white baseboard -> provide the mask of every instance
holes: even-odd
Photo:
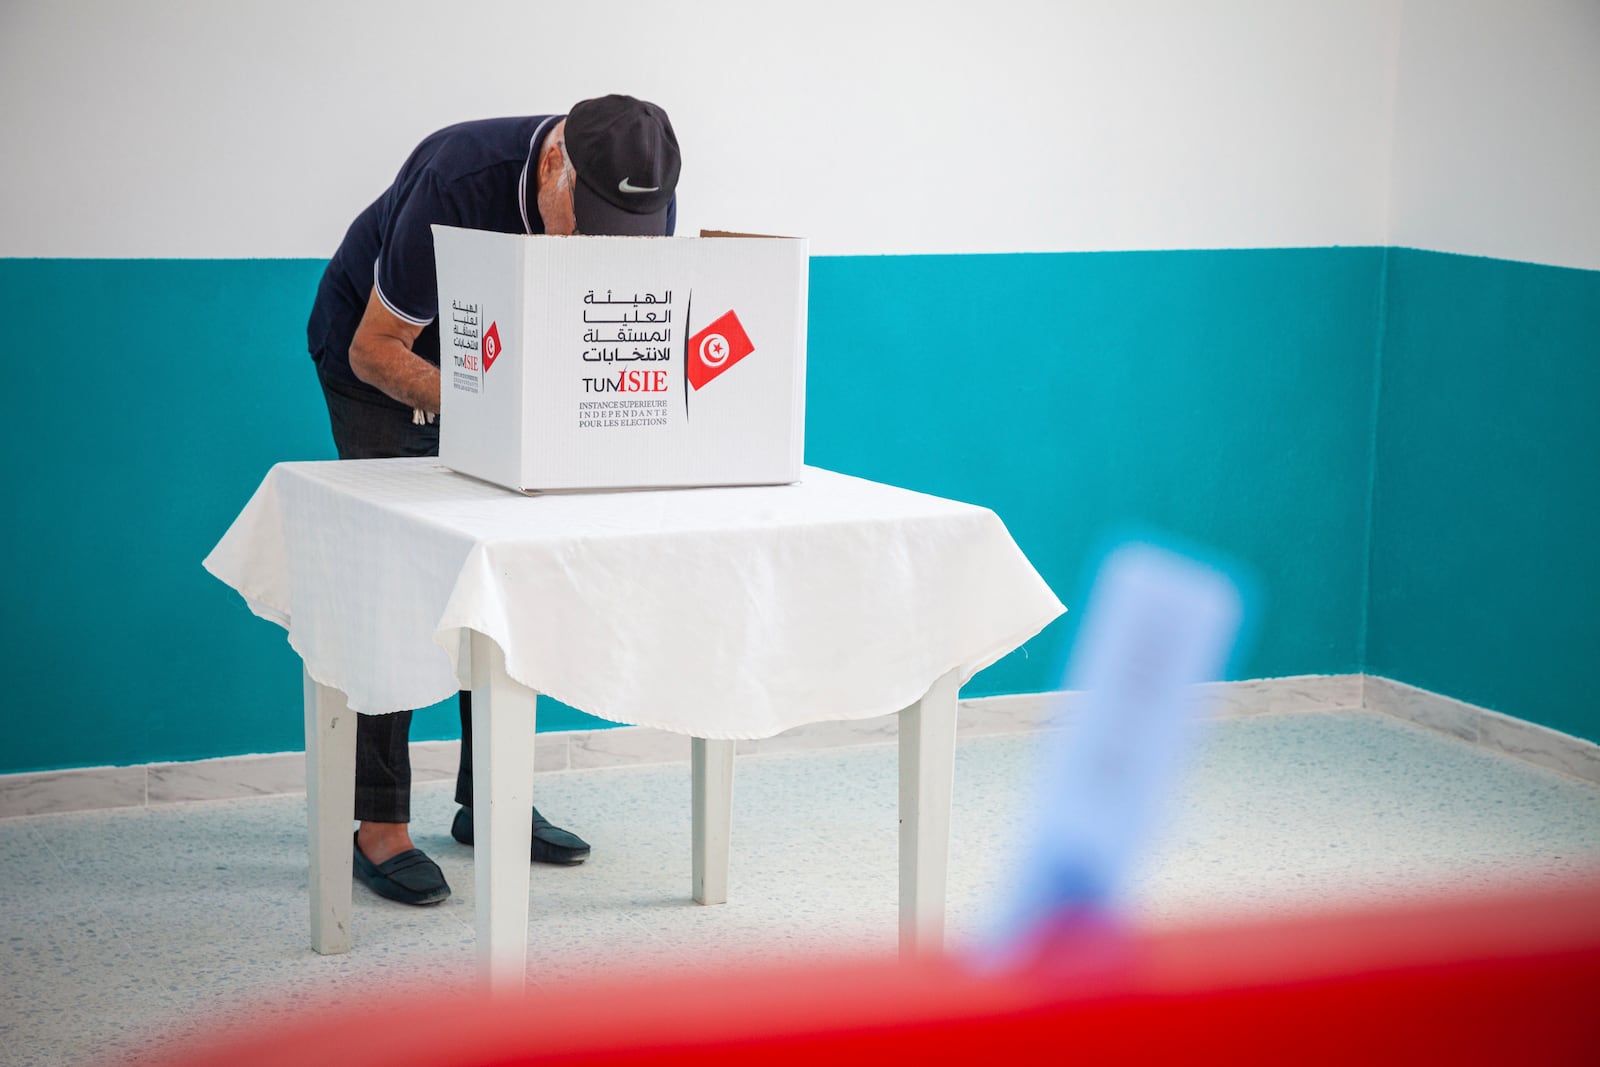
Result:
[[[1212,715],[1220,718],[1369,708],[1549,768],[1600,784],[1600,745],[1387,679],[1351,674],[1260,679],[1205,685]],[[292,752],[185,762],[0,775],[0,817],[304,793],[304,753]],[[598,730],[540,733],[535,746],[535,773],[689,761],[689,737],[641,727],[618,727]],[[957,727],[963,737],[1032,731],[1049,727],[1058,714],[1072,710],[1075,693],[1058,692],[974,698],[960,702]],[[737,743],[742,756],[891,742],[897,737],[897,717],[886,716],[864,720],[813,724],[767,739]],[[433,741],[412,743],[413,780],[420,783],[454,778],[459,741]]]
[[[1364,676],[1362,706],[1460,739],[1466,742],[1600,785],[1600,745],[1543,726],[1379,676]]]

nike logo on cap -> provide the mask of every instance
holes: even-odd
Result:
[[[660,186],[652,187],[642,187],[631,184],[629,178],[625,177],[619,182],[618,187],[621,192],[626,193],[638,194],[659,191]]]

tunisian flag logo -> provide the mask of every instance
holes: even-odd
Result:
[[[483,369],[486,374],[501,353],[501,343],[497,327],[497,322],[493,322],[483,336],[481,346],[483,365]]]
[[[698,390],[754,351],[754,347],[734,312],[730,310],[691,337],[687,343],[687,378],[693,389]]]

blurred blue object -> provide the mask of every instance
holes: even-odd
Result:
[[[1148,543],[1130,543],[1111,551],[1096,575],[1065,679],[1077,702],[1069,713],[1058,714],[1060,729],[1049,740],[1037,787],[1036,822],[1012,895],[976,954],[980,965],[1010,966],[1036,959],[1056,942],[1115,927],[1118,910],[1180,774],[1205,699],[1196,684],[1219,679],[1238,639],[1244,607],[1238,584],[1218,569]]]

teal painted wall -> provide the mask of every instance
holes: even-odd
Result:
[[[1151,527],[1245,561],[1256,569],[1264,597],[1254,648],[1234,668],[1240,677],[1359,671],[1372,376],[1383,249],[1310,249],[824,259],[813,262],[806,454],[810,463],[992,507],[1069,609],[1078,603],[1103,539],[1125,525]],[[1070,612],[1036,639],[970,682],[968,696],[1060,688],[1060,671],[1078,615]]]
[[[7,505],[5,647],[16,665],[8,688],[0,770],[131,763],[303,748],[302,731],[293,718],[299,667],[282,634],[224,598],[198,564],[275,460],[333,458],[312,368],[293,354],[304,349],[303,318],[318,277],[318,264],[300,261],[148,261],[0,260],[0,295],[13,336],[27,339],[13,360],[11,419],[17,451],[1,477]]]
[[[199,564],[275,461],[334,458],[326,413],[305,346],[304,321],[324,263],[305,260],[0,260],[0,295],[7,320],[25,339],[11,418],[19,451],[0,478],[9,513],[4,532],[6,605],[3,638],[15,669],[0,721],[0,772],[189,759],[301,749],[299,665],[281,629],[256,618]],[[415,740],[459,736],[454,700],[420,712],[412,728]],[[540,728],[555,731],[597,722],[554,701],[540,700]]]
[[[1361,670],[1373,381],[1384,251],[1380,249],[1289,250],[815,259],[812,267],[807,457],[810,462],[994,507],[1044,576],[1069,603],[1077,603],[1084,568],[1103,537],[1125,523],[1146,523],[1250,562],[1266,595],[1257,638],[1240,677]],[[308,260],[150,261],[0,260],[0,301],[13,334],[15,452],[0,481],[7,500],[4,642],[13,667],[0,726],[0,772],[197,758],[300,748],[299,668],[279,629],[258,619],[198,565],[274,461],[332,457],[321,400],[304,348],[303,322],[322,263]],[[1056,688],[1072,615],[971,682],[968,695]],[[453,709],[438,706],[419,715],[415,738],[453,736]],[[541,729],[573,728],[593,721],[569,708],[541,705]]]
[[[1600,742],[1600,705],[1592,682],[1600,651],[1600,273],[1396,248],[1389,253],[1389,293],[1382,348],[1374,491],[1368,670]]]

